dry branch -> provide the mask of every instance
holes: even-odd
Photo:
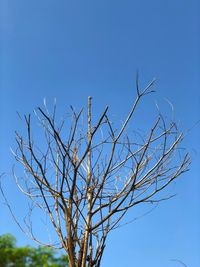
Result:
[[[119,223],[130,208],[143,203],[156,203],[171,197],[164,197],[159,193],[179,176],[187,170],[191,160],[188,155],[181,155],[179,147],[184,135],[179,132],[175,122],[168,122],[159,114],[147,135],[142,137],[138,134],[127,134],[127,128],[134,116],[137,106],[145,96],[152,92],[153,80],[144,90],[140,92],[138,78],[136,82],[137,94],[136,99],[120,129],[115,128],[108,115],[108,107],[106,107],[96,124],[92,125],[91,97],[88,98],[87,128],[81,126],[81,118],[83,110],[77,113],[72,109],[73,121],[69,127],[65,127],[64,121],[60,125],[56,125],[56,109],[55,105],[52,117],[46,109],[38,108],[35,113],[39,123],[44,132],[45,144],[36,145],[32,135],[31,115],[25,116],[27,134],[26,138],[16,133],[17,148],[15,152],[15,159],[22,164],[25,171],[24,181],[22,185],[16,177],[16,182],[19,188],[33,203],[35,207],[39,207],[48,215],[59,238],[61,247],[63,247],[68,255],[70,267],[85,267],[100,266],[100,264],[108,233],[119,226]]]

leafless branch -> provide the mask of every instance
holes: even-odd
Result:
[[[88,98],[87,128],[82,124],[81,120],[83,109],[77,113],[71,106],[73,120],[67,127],[63,120],[59,125],[56,121],[56,105],[54,105],[52,117],[47,109],[38,108],[35,112],[36,118],[43,131],[39,144],[33,137],[31,115],[25,116],[26,138],[16,131],[16,138],[17,148],[13,153],[16,159],[24,167],[24,176],[21,180],[15,175],[15,180],[19,190],[34,203],[34,207],[41,209],[48,215],[60,241],[59,247],[64,248],[69,258],[70,267],[99,267],[105,246],[108,233],[120,226],[120,222],[130,208],[140,204],[150,203],[155,204],[172,197],[173,195],[164,196],[160,193],[180,175],[188,170],[191,158],[180,149],[180,144],[183,139],[183,135],[178,129],[174,122],[165,120],[160,112],[149,130],[143,135],[130,133],[128,128],[134,118],[136,109],[144,97],[154,91],[152,87],[156,80],[151,81],[142,91],[139,86],[139,80],[137,75],[136,84],[137,97],[121,127],[117,129],[111,121],[108,114],[108,107],[103,111],[96,123],[93,123],[91,97]],[[2,188],[0,189],[5,199]],[[29,229],[32,232],[31,225]]]

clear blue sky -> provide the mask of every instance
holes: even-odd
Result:
[[[132,102],[135,92],[134,84],[136,69],[140,72],[141,83],[144,84],[154,77],[158,79],[156,86],[157,93],[146,102],[142,112],[146,113],[146,119],[148,123],[148,113],[156,100],[164,113],[169,113],[170,109],[166,103],[165,98],[169,99],[173,104],[175,109],[175,116],[184,132],[191,128],[200,118],[200,50],[200,2],[196,0],[145,0],[103,0],[99,1],[79,0],[36,0],[32,1],[22,0],[0,0],[0,118],[1,122],[0,141],[0,151],[1,155],[0,172],[5,172],[4,184],[7,194],[14,206],[19,217],[24,214],[25,204],[22,197],[16,189],[10,174],[14,161],[10,152],[10,147],[14,145],[14,129],[23,129],[16,115],[16,110],[21,114],[31,112],[35,106],[42,105],[44,96],[50,104],[55,96],[59,106],[63,111],[70,105],[78,107],[86,104],[88,95],[93,96],[94,109],[97,113],[108,104],[112,113],[122,119]],[[135,267],[175,267],[180,265],[169,260],[176,258],[186,263],[188,267],[200,267],[200,170],[199,166],[200,158],[200,144],[199,139],[200,127],[198,123],[186,136],[184,144],[192,156],[191,170],[178,180],[175,186],[171,188],[172,192],[178,194],[175,198],[163,203],[150,214],[118,230],[112,234],[107,245],[101,267]],[[0,197],[0,233],[10,232],[18,238],[20,245],[30,243],[14,223],[7,209]],[[129,214],[129,218],[134,218],[135,213],[133,209]],[[38,234],[44,236],[43,232],[38,224]]]

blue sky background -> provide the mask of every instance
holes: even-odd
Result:
[[[158,79],[156,86],[157,93],[145,100],[141,109],[142,124],[135,127],[141,127],[149,123],[148,115],[153,109],[156,101],[159,105],[163,113],[170,114],[170,108],[164,98],[170,99],[174,106],[176,119],[186,134],[184,145],[190,153],[193,161],[190,172],[184,174],[170,190],[178,195],[174,198],[161,204],[150,214],[116,231],[110,236],[101,267],[113,266],[118,267],[126,266],[149,267],[170,267],[181,266],[169,259],[179,259],[190,267],[200,266],[200,179],[199,175],[200,147],[199,137],[200,125],[195,123],[200,120],[200,78],[199,74],[200,66],[200,33],[200,2],[196,0],[154,0],[150,1],[138,0],[103,0],[99,1],[37,0],[32,1],[22,0],[0,0],[0,149],[1,156],[0,167],[0,173],[5,172],[4,185],[7,194],[19,217],[23,215],[26,205],[22,196],[18,193],[10,174],[14,162],[9,148],[14,146],[14,130],[23,128],[15,112],[22,114],[30,112],[37,106],[42,104],[45,96],[50,106],[55,96],[59,107],[63,112],[70,105],[77,107],[86,106],[88,94],[93,96],[94,111],[97,115],[108,103],[110,107],[110,112],[120,119],[126,115],[135,95],[135,73],[139,70],[141,83],[143,85],[154,77]],[[20,245],[31,243],[20,231],[13,221],[7,209],[0,197],[0,233],[10,232],[16,236]],[[38,234],[43,237],[44,233],[38,224]],[[136,215],[134,209],[128,215],[131,219]]]

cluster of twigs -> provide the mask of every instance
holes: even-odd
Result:
[[[91,97],[88,98],[87,127],[80,128],[83,110],[76,113],[72,107],[73,120],[70,127],[66,128],[64,123],[57,125],[55,118],[56,106],[52,115],[45,109],[38,108],[35,113],[38,120],[43,129],[45,142],[36,145],[32,136],[32,130],[31,115],[25,116],[27,136],[23,137],[18,133],[16,133],[17,148],[15,152],[16,160],[23,165],[25,172],[22,185],[16,177],[17,185],[24,194],[29,197],[34,205],[47,213],[58,235],[61,247],[68,253],[70,267],[85,267],[100,266],[107,236],[110,231],[118,227],[120,221],[131,207],[144,203],[156,203],[165,199],[159,193],[180,175],[187,170],[190,160],[187,154],[182,156],[179,152],[179,145],[183,138],[183,134],[179,132],[174,122],[167,123],[160,113],[145,137],[139,138],[127,133],[127,126],[133,118],[136,109],[142,98],[152,92],[153,80],[144,90],[140,91],[137,82],[137,97],[129,113],[120,129],[116,129],[109,118],[107,106],[96,123],[92,126]]]

